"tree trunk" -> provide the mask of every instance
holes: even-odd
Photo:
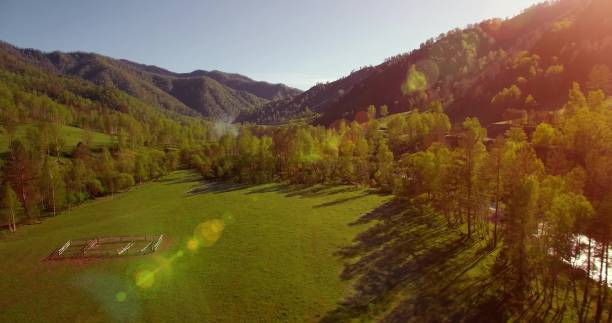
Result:
[[[55,139],[56,155],[57,162],[59,163],[60,159],[59,143],[58,138],[57,136]]]
[[[29,208],[28,203],[28,198],[27,193],[25,187],[26,185],[24,176],[23,172],[21,172],[20,177],[20,185],[19,189],[26,217],[29,218],[30,216]]]
[[[608,280],[609,260],[609,245],[607,245],[605,251],[605,268],[604,273],[605,271],[604,286],[604,293],[602,303],[602,307],[605,307],[607,303],[608,297],[609,286],[608,285]],[[608,318],[610,319],[611,315],[610,310],[608,312]]]
[[[50,172],[49,171],[50,181],[51,179],[50,184],[52,199],[52,207],[53,215],[55,218],[56,214],[56,207],[55,192],[55,188],[53,174]]]
[[[495,199],[495,206],[494,227],[494,241],[493,246],[495,249],[497,242],[497,229],[498,223],[499,217],[498,219],[499,213],[498,215],[499,207],[499,198],[500,178],[500,166],[498,161],[497,170],[496,188]]]
[[[55,193],[55,189],[53,183],[51,184],[52,202],[53,216],[55,217],[57,215],[56,212],[56,208]]]
[[[594,321],[596,322],[600,322],[602,313],[603,299],[603,288],[607,288],[607,286],[603,287],[605,283],[603,279],[603,269],[605,265],[605,256],[607,247],[607,243],[602,242],[601,247],[602,245],[600,260],[599,277],[598,284],[598,289],[597,304],[596,313]]]
[[[11,210],[12,226],[12,232],[16,232],[17,228],[16,227],[16,219],[14,206],[15,205],[11,206]]]
[[[590,282],[591,258],[591,247],[592,239],[589,235],[588,241],[587,260],[587,266],[586,270],[587,274],[585,281],[584,291],[583,296],[582,304],[580,312],[580,315],[583,320],[587,318],[586,317],[588,313],[587,308],[587,304],[589,289]]]
[[[471,238],[471,232],[472,220],[471,197],[471,179],[468,184],[468,193],[467,210],[467,214],[468,238]]]

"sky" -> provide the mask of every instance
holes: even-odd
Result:
[[[39,0],[0,0],[0,39],[19,47],[39,49],[45,51],[85,51],[157,66],[176,72],[188,72],[198,69],[240,73],[255,79],[276,83],[284,83],[304,90],[319,82],[333,81],[361,67],[380,64],[385,58],[412,50],[425,40],[457,27],[495,17],[501,18],[512,17],[540,0],[313,0],[307,1],[277,0]]]

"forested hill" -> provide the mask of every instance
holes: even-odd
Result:
[[[603,88],[609,95],[612,90],[610,71],[612,61],[612,0],[559,0],[536,5],[508,20],[493,19],[440,35],[423,43],[420,48],[409,53],[390,58],[378,66],[363,69],[335,82],[319,85],[292,99],[271,103],[256,111],[242,114],[239,118],[245,121],[271,123],[309,116],[322,124],[330,124],[339,119],[353,120],[371,105],[379,107],[386,105],[391,114],[428,106],[431,101],[442,101],[453,122],[458,122],[469,116],[476,116],[484,123],[541,114],[561,106],[564,95],[575,80],[588,89]]]
[[[283,84],[271,84],[266,82],[253,80],[243,75],[232,73],[228,73],[216,70],[212,71],[206,71],[199,70],[183,75],[188,76],[204,76],[213,79],[222,84],[239,91],[244,91],[265,99],[272,101],[282,99],[289,99],[298,95],[303,92],[298,89],[289,87]]]
[[[125,60],[120,60],[92,53],[67,53],[57,52],[45,53],[31,49],[19,49],[9,44],[0,42],[0,66],[5,67],[15,61],[35,67],[45,72],[81,78],[102,86],[121,90],[149,104],[187,115],[202,115],[206,117],[229,119],[233,118],[241,111],[255,108],[271,100],[290,97],[299,94],[299,90],[293,89],[281,84],[271,84],[264,82],[258,82],[241,75],[218,72],[197,71],[184,74],[174,73],[158,67],[139,64]]]

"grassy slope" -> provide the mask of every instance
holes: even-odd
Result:
[[[144,185],[129,193],[91,202],[37,225],[20,228],[17,234],[0,241],[0,321],[140,321],[313,321],[324,316],[336,306],[336,302],[349,292],[349,282],[339,279],[344,261],[333,253],[350,243],[355,235],[371,225],[347,225],[389,199],[347,187],[314,187],[302,189],[275,184],[246,188],[218,185],[206,186],[196,182],[197,178],[182,172],[171,175],[163,181]],[[45,256],[68,239],[82,237],[146,233],[163,233],[169,237],[155,256],[79,261],[45,261]],[[216,244],[192,252],[185,247],[197,225],[211,219],[225,220],[225,229]],[[134,278],[142,269],[152,271],[159,269],[150,288],[138,288]]]
[[[84,129],[68,126],[62,126],[61,130],[62,138],[65,140],[63,150],[65,152],[71,152],[77,144],[83,140],[84,134]],[[110,135],[91,131],[92,145],[95,147],[110,144],[113,140]],[[3,128],[0,127],[0,153],[8,152],[8,140]],[[33,127],[32,125],[22,125],[17,128],[15,139],[23,140],[26,136],[27,130]]]

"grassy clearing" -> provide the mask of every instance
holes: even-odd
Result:
[[[62,151],[67,152],[71,152],[77,144],[83,140],[84,136],[84,130],[80,128],[68,126],[62,126],[60,131],[65,142]],[[113,141],[112,137],[106,134],[91,131],[92,147],[95,148],[111,144]],[[15,135],[15,139],[23,140],[26,136],[28,130],[35,127],[27,124],[18,126]],[[8,139],[3,128],[0,128],[0,153],[4,153],[8,151]]]
[[[339,249],[350,244],[356,234],[368,228],[368,224],[348,225],[391,198],[348,187],[313,187],[305,188],[275,184],[245,188],[226,184],[205,185],[199,182],[197,175],[179,171],[161,181],[144,185],[128,193],[94,201],[36,225],[21,227],[17,234],[0,240],[0,321],[12,322],[107,321],[228,321],[317,321],[334,309],[338,300],[349,293],[351,282],[340,278],[345,263],[336,253]],[[164,233],[168,238],[155,256],[73,261],[45,261],[46,256],[67,239],[111,235],[156,234]],[[222,223],[223,230],[210,230],[210,223]],[[192,240],[196,227],[200,238],[199,246]]]
[[[238,322],[281,321],[298,322],[379,321],[411,322],[484,321],[576,321],[573,309],[547,309],[540,298],[530,299],[519,310],[499,293],[500,278],[491,274],[499,250],[491,250],[482,242],[468,240],[457,230],[448,229],[444,219],[427,208],[412,206],[391,197],[372,194],[364,190],[345,186],[300,187],[277,184],[243,187],[226,183],[202,184],[196,174],[178,171],[160,181],[143,185],[130,192],[94,201],[36,225],[21,227],[16,235],[6,235],[0,239],[0,322],[128,321],[173,322],[193,321]],[[168,237],[155,255],[108,259],[50,261],[44,259],[68,239],[116,235],[162,234]]]

